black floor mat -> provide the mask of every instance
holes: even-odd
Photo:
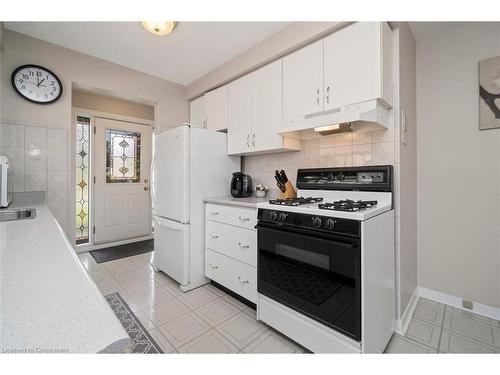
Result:
[[[149,240],[137,242],[116,246],[92,251],[89,252],[93,257],[97,263],[101,263],[118,259],[131,256],[140,254],[150,252],[154,250],[154,239]]]

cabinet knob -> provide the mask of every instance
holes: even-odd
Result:
[[[244,245],[240,242],[238,242],[238,246],[242,248],[249,248],[249,245]]]
[[[219,214],[219,212],[215,211],[210,211],[211,215],[215,215],[214,216]]]
[[[250,219],[251,218],[247,218],[239,216],[238,219],[241,221],[249,221]]]
[[[210,237],[214,239],[220,238],[219,237],[219,236],[211,234],[210,233]]]
[[[252,146],[255,147],[255,134],[253,134],[252,137]]]
[[[238,278],[238,279],[240,283],[244,284],[248,284],[249,282],[249,280],[242,279],[239,275]]]
[[[248,133],[247,138],[246,144],[249,149],[250,147],[250,136]]]
[[[211,264],[210,263],[210,267],[213,269],[217,269],[219,267],[217,265]]]
[[[201,126],[205,129],[207,129],[207,119],[204,119],[203,122],[203,126]]]

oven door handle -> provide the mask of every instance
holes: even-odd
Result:
[[[288,233],[306,236],[313,239],[317,239],[330,241],[335,244],[343,247],[352,248],[359,248],[359,239],[350,237],[332,234],[324,233],[314,233],[310,231],[297,228],[284,227],[284,225],[269,225],[265,223],[259,222],[255,227],[257,230],[262,229],[270,230],[283,233]],[[343,242],[340,238],[347,240],[347,242]]]

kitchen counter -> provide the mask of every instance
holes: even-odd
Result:
[[[256,209],[258,203],[267,202],[271,199],[268,193],[267,197],[262,198],[258,198],[254,196],[245,198],[235,198],[231,196],[222,197],[208,198],[204,199],[205,203],[219,204],[226,205],[243,207],[248,208],[252,208]]]
[[[39,203],[25,206],[36,209],[36,218],[0,223],[1,322],[0,335],[0,345],[2,353],[17,352],[29,353],[58,352],[80,353],[115,352],[125,351],[130,343],[130,338],[91,278],[87,274],[63,232],[45,204]]]

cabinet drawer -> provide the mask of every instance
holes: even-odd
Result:
[[[206,248],[205,255],[205,274],[209,279],[213,280],[250,301],[256,304],[257,296],[257,272],[256,268],[243,263]]]
[[[257,235],[255,231],[239,228],[225,224],[207,220],[206,223],[206,232],[205,245],[206,247],[255,267],[256,266],[257,250],[256,252]]]
[[[223,205],[207,204],[206,207],[206,219],[240,227],[253,230],[255,231],[255,226],[257,223],[257,210]]]

